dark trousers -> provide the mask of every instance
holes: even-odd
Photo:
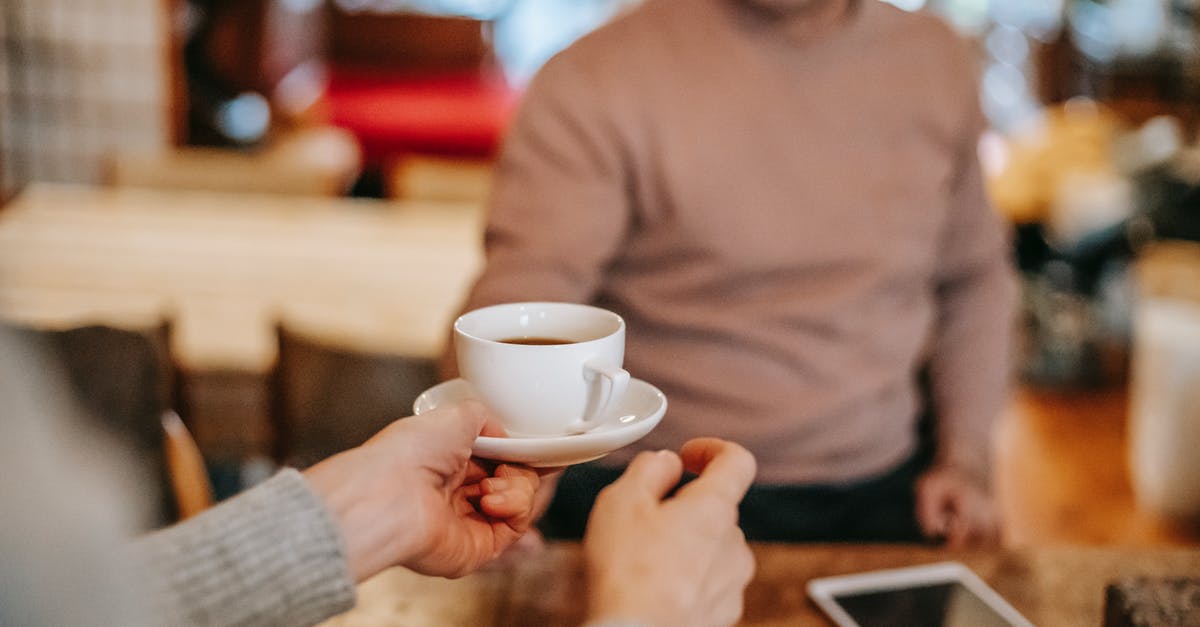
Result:
[[[925,540],[916,521],[914,483],[926,465],[925,455],[916,455],[883,475],[852,484],[838,485],[756,485],[750,488],[740,507],[740,526],[749,541],[824,542],[921,542]],[[541,522],[541,530],[548,538],[581,539],[594,500],[599,491],[620,476],[622,470],[590,464],[569,467],[560,478],[554,500]]]

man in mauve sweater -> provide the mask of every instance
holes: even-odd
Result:
[[[989,493],[989,430],[1004,401],[1015,288],[1004,230],[985,200],[975,146],[985,123],[979,109],[970,49],[934,16],[907,13],[875,0],[651,0],[584,38],[549,62],[533,80],[500,156],[486,235],[487,266],[466,303],[466,310],[502,302],[544,300],[594,303],[622,314],[628,325],[626,369],[665,391],[672,409],[660,426],[637,446],[565,474],[543,528],[567,535],[579,534],[593,495],[638,449],[673,448],[697,433],[741,442],[758,457],[760,473],[742,508],[742,525],[750,538],[801,540],[908,540],[943,537],[952,545],[990,543],[998,539],[998,524]],[[930,437],[919,438],[921,416],[933,416]]]

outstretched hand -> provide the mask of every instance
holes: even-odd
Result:
[[[957,549],[972,547],[985,548],[999,545],[1001,537],[1000,519],[995,505],[985,487],[969,474],[949,465],[934,465],[921,476],[916,485],[916,510],[918,522],[927,537],[944,540],[947,547]]]
[[[471,458],[473,440],[482,433],[499,434],[488,421],[489,414],[482,404],[470,401],[392,423],[361,446],[325,460],[305,472],[307,479],[329,508],[343,534],[350,571],[358,582],[388,567],[399,565],[424,574],[451,577],[466,575],[501,554],[531,527],[539,478],[533,470],[516,465],[493,465]]]
[[[754,572],[754,558],[738,525],[738,504],[754,478],[756,466],[753,456],[739,445],[712,438],[701,438],[686,442],[679,455],[668,451],[639,454],[617,481],[601,492],[592,511],[584,541],[589,578],[590,618],[596,620],[630,621],[648,625],[731,625],[741,617],[744,591]],[[685,467],[700,476],[668,498],[668,493],[678,485]]]

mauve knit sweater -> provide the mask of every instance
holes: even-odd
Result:
[[[884,473],[913,453],[923,402],[916,373],[928,371],[941,460],[986,475],[990,427],[1005,399],[1015,288],[1004,229],[985,199],[975,148],[984,124],[977,98],[971,50],[934,16],[906,13],[873,0],[856,3],[843,20],[806,30],[733,0],[650,0],[554,57],[532,81],[499,159],[486,236],[487,266],[466,303],[466,309],[503,302],[545,300],[595,303],[623,314],[628,324],[626,369],[661,388],[671,401],[667,417],[650,436],[602,462],[621,465],[639,449],[676,448],[690,436],[714,435],[740,442],[756,454],[765,484],[841,483]]]

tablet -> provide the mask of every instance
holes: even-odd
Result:
[[[924,626],[951,627],[1033,627],[1027,620],[966,566],[956,562],[943,562],[926,565],[815,579],[808,583],[808,595],[840,627]]]

